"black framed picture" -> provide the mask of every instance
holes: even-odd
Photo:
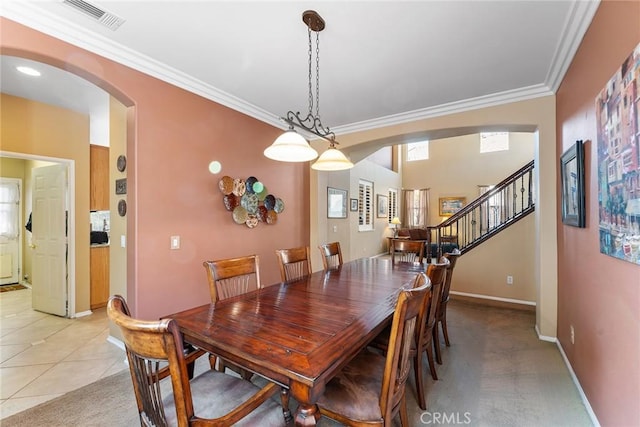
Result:
[[[582,140],[579,140],[561,156],[560,169],[561,167],[562,222],[567,225],[584,228],[586,224],[585,211],[585,188],[584,165],[584,145]]]

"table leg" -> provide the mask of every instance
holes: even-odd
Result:
[[[316,404],[308,404],[300,403],[296,411],[295,418],[295,426],[315,426],[321,415]]]

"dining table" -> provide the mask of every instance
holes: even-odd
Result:
[[[277,283],[231,298],[185,310],[165,317],[175,319],[186,342],[231,362],[284,387],[299,404],[293,418],[296,426],[313,426],[321,416],[316,403],[323,392],[326,384],[375,337],[391,322],[397,298],[401,289],[411,287],[417,272],[425,272],[426,264],[412,263],[392,263],[387,257],[355,259],[334,269],[318,271],[294,281]]]

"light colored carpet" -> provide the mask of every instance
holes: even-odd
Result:
[[[452,346],[443,349],[443,365],[437,365],[439,381],[433,381],[427,373],[426,383],[428,411],[423,411],[417,406],[412,374],[407,389],[408,411],[412,426],[462,425],[477,426],[547,426],[579,427],[593,426],[555,344],[538,340],[534,330],[535,314],[528,311],[491,307],[466,302],[452,301],[449,305],[449,329]],[[139,425],[129,372],[125,371],[94,383],[43,404],[0,421],[1,427],[38,426],[68,427],[83,426],[127,427]],[[334,422],[324,418],[319,421],[320,426],[336,426]],[[297,404],[293,401],[290,409],[295,410]]]

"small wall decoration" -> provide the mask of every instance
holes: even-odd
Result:
[[[388,196],[379,194],[377,196],[377,217],[379,218],[388,217]]]
[[[583,228],[585,225],[585,204],[584,171],[584,150],[583,141],[579,140],[561,156],[561,168],[562,204],[562,222],[567,225]]]
[[[607,255],[640,265],[640,141],[637,133],[640,128],[640,100],[638,93],[640,86],[640,45],[639,43],[603,88],[596,98],[598,187],[599,232],[600,252]]]
[[[440,197],[439,200],[439,216],[450,216],[456,213],[466,205],[466,197]]]
[[[121,172],[124,172],[126,168],[126,156],[122,155],[119,155],[116,162],[117,170]]]
[[[278,215],[284,211],[284,204],[283,200],[268,192],[267,187],[255,177],[251,176],[246,179],[224,176],[219,181],[218,186],[223,195],[223,203],[226,209],[231,212],[233,221],[239,224],[243,224],[250,228],[255,228],[259,223],[274,224],[278,221]]]
[[[126,177],[121,179],[117,179],[115,182],[115,194],[118,195],[127,194],[127,181]]]
[[[327,218],[347,218],[347,191],[345,190],[327,187]]]
[[[121,199],[121,201],[120,199],[117,206],[118,214],[122,217],[124,217],[126,214],[127,210],[127,206],[126,201]]]
[[[358,199],[350,199],[350,211],[355,212],[357,212],[359,207],[359,203]]]

